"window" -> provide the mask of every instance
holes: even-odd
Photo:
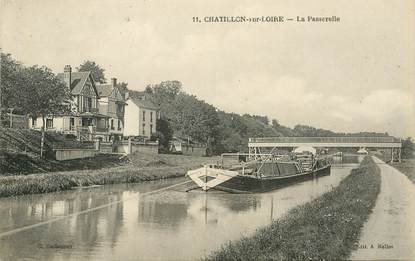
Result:
[[[121,120],[118,119],[118,129],[120,132],[121,128]]]
[[[92,98],[90,97],[84,97],[84,111],[86,112],[90,112],[92,107]]]
[[[82,125],[83,127],[92,126],[93,124],[93,122],[91,118],[82,118]]]
[[[69,125],[70,129],[70,130],[74,130],[74,124],[75,126],[74,122],[74,118],[72,116],[70,119],[70,127]]]
[[[153,132],[153,126],[154,125],[150,124],[150,136]]]
[[[153,112],[151,110],[150,115],[150,122],[153,122]]]
[[[145,135],[145,123],[143,123],[142,126],[142,134]]]
[[[143,114],[142,117],[144,122],[145,120],[146,113],[145,112],[147,111],[143,110]]]
[[[124,110],[124,106],[120,104],[119,105],[118,103],[117,108],[118,113],[122,113]]]
[[[32,127],[35,127],[37,124],[37,118],[32,118]]]
[[[111,124],[110,122],[111,130],[114,130],[114,121],[115,120],[111,119]]]
[[[46,119],[46,128],[48,129],[53,128],[53,119]]]

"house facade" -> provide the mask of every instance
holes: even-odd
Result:
[[[108,117],[108,131],[109,133],[107,141],[114,141],[121,140],[123,136],[124,128],[124,118],[125,106],[126,104],[122,95],[117,87],[117,82],[116,78],[112,78],[110,84],[98,84],[96,85],[100,99],[99,100],[99,113]]]
[[[145,95],[141,96],[142,97],[134,96],[134,97],[127,95],[126,103],[124,119],[125,119],[124,128],[124,136],[139,136],[148,139],[150,138],[152,134],[156,132],[156,123],[158,116],[158,111],[156,106],[150,101],[145,98]]]
[[[46,118],[46,131],[55,131],[76,136],[80,140],[87,140],[91,141],[96,139],[109,140],[108,123],[109,116],[100,113],[99,108],[99,94],[92,76],[90,72],[72,72],[71,66],[66,65],[64,69],[64,73],[60,73],[56,76],[62,79],[62,80],[70,90],[72,98],[71,105],[71,112],[65,115],[51,116]],[[41,118],[29,118],[29,128],[42,129],[43,121]]]

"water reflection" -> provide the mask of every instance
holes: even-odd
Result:
[[[350,171],[353,165],[343,163],[341,168],[334,167],[330,176],[304,182],[286,188],[263,194],[229,194],[220,192],[208,193],[195,192],[185,193],[186,187],[178,187],[155,194],[145,195],[146,192],[177,183],[183,180],[170,180],[143,184],[115,185],[96,188],[43,195],[37,195],[0,199],[0,233],[40,222],[49,220],[106,204],[110,206],[101,209],[60,220],[0,238],[0,256],[4,259],[19,259],[30,258],[46,260],[95,259],[93,260],[112,259],[122,260],[131,259],[153,260],[158,259],[198,259],[229,240],[236,239],[253,232],[260,226],[280,217],[294,206],[309,201],[336,186]]]
[[[365,157],[365,155],[349,154],[345,154],[341,156],[331,156],[330,155],[329,160],[332,165],[337,167],[346,164],[351,164],[359,162]]]

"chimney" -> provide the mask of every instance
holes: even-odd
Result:
[[[64,81],[66,85],[66,86],[70,88],[71,82],[71,76],[72,70],[70,65],[65,65],[64,70]]]
[[[116,87],[117,83],[117,78],[111,78],[111,82],[113,87]]]

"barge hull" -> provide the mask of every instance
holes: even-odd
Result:
[[[294,175],[283,177],[271,177],[259,178],[239,175],[232,178],[222,183],[216,187],[217,189],[234,193],[256,193],[267,192],[276,189],[280,188],[302,181],[313,179],[321,176],[325,176],[330,175],[331,166],[329,165],[322,168],[310,172]]]

